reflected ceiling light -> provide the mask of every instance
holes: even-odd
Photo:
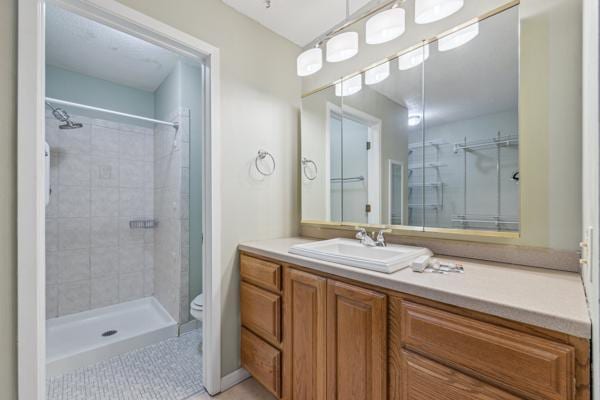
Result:
[[[365,72],[365,84],[372,85],[380,82],[386,79],[390,74],[390,64],[388,60],[386,62],[370,69]]]
[[[419,65],[429,58],[429,44],[425,45],[400,56],[398,59],[399,64],[398,66],[400,70],[406,70],[410,69]]]
[[[326,46],[326,58],[328,62],[340,62],[351,58],[358,53],[358,32],[346,32],[337,35],[328,40]]]
[[[408,125],[412,127],[415,126],[419,125],[421,121],[421,116],[417,114],[413,115],[409,115],[408,118]]]
[[[366,35],[365,39],[367,44],[378,44],[390,41],[398,37],[404,33],[405,29],[405,10],[401,8],[393,8],[377,14],[370,18],[366,23]]]
[[[360,74],[351,78],[335,84],[335,95],[339,97],[342,96],[349,96],[354,94],[358,92],[362,89],[362,75]]]
[[[297,61],[297,76],[304,77],[315,73],[321,69],[323,64],[322,59],[322,52],[321,48],[317,47],[305,51],[298,56]]]
[[[447,17],[461,9],[464,4],[464,0],[415,0],[415,22],[418,24],[425,24],[437,21]]]
[[[440,52],[451,50],[463,45],[475,38],[479,33],[479,23],[475,23],[448,35],[443,37],[438,40],[438,48]]]

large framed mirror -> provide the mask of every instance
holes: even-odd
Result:
[[[303,97],[301,126],[302,134],[302,222],[385,227],[397,230],[446,231],[484,231],[518,236],[520,215],[519,162],[519,6],[513,6],[497,13],[461,25],[432,39],[425,39],[398,54]]]

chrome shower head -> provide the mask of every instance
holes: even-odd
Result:
[[[72,121],[68,113],[64,109],[60,108],[54,108],[50,103],[46,102],[46,105],[52,109],[52,115],[59,121],[64,123],[59,125],[59,129],[75,129],[82,128],[83,124]]]

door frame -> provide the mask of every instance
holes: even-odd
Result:
[[[600,340],[600,161],[600,83],[600,53],[599,49],[600,41],[600,8],[597,0],[584,0],[582,14],[583,27],[582,32],[583,47],[582,56],[582,79],[585,83],[582,88],[582,242],[581,246],[582,278],[586,291],[592,325],[592,343],[596,343],[592,348],[592,380],[594,384],[592,390],[592,397],[596,399],[600,398],[600,350],[598,344]]]
[[[367,189],[368,203],[371,204],[371,211],[367,217],[367,224],[381,224],[382,219],[381,190],[381,152],[382,122],[379,118],[353,107],[346,105],[339,106],[330,102],[326,102],[325,157],[325,186],[326,220],[330,221],[331,211],[330,192],[331,188],[330,181],[330,120],[332,114],[339,114],[342,118],[342,134],[343,132],[343,118],[347,116],[366,124],[368,128],[368,135],[372,146],[368,156],[368,185]]]
[[[401,207],[400,224],[398,225],[403,225],[404,221],[404,178],[404,163],[400,161],[389,159],[388,162],[388,217],[390,225],[394,225],[392,219],[392,186],[393,166],[396,165],[400,166],[402,180],[401,185],[401,191],[400,195],[401,201]]]
[[[46,377],[45,370],[45,203],[44,181],[45,59],[45,12],[46,0],[18,0],[18,163],[17,186],[18,194],[17,230],[18,328],[18,395],[20,400],[45,400]],[[220,57],[218,48],[126,6],[114,0],[54,0],[53,4],[181,54],[206,60],[210,84],[206,93],[210,98],[207,110],[204,138],[203,205],[203,289],[205,296],[204,314],[203,367],[203,381],[208,393],[213,394],[221,392],[221,285],[222,277],[220,239],[221,231],[220,159],[221,155],[220,130]]]

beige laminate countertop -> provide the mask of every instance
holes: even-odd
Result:
[[[484,261],[444,257],[435,257],[441,260],[460,262],[464,266],[465,274],[451,274],[415,273],[409,268],[390,274],[386,274],[313,259],[288,253],[289,247],[295,244],[313,242],[313,239],[294,237],[241,243],[238,249],[251,253],[377,286],[497,316],[516,321],[565,333],[570,335],[589,339],[591,334],[591,324],[583,285],[579,274]]]

